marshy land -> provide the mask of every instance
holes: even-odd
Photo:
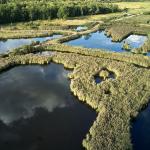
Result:
[[[19,0],[2,0],[0,3],[0,103],[0,150],[26,150],[30,149],[39,150],[81,150],[85,149],[90,150],[145,150],[150,149],[150,115],[149,111],[150,107],[149,103],[150,97],[150,2],[146,1],[141,2],[95,1],[88,0],[84,1],[59,0],[53,1],[45,0],[41,1],[29,0],[22,2]]]

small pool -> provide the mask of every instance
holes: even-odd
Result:
[[[96,118],[96,112],[94,111],[86,105],[82,103],[75,97],[72,94],[69,86],[70,82],[67,77],[68,71],[61,65],[51,63],[50,65],[42,66],[38,65],[34,66],[22,66],[16,67],[10,70],[0,74],[0,137],[0,150],[61,150],[83,150],[82,141],[85,136],[89,130],[93,123]]]
[[[150,56],[150,52],[149,53],[148,51],[147,56]]]
[[[144,43],[147,39],[147,37],[146,36],[136,35],[131,35],[127,38],[121,42],[113,42],[112,43],[111,38],[110,38],[106,36],[104,31],[97,31],[97,32],[86,35],[81,37],[81,38],[70,41],[65,43],[65,44],[75,46],[82,46],[88,48],[98,48],[110,51],[119,52],[127,52],[126,50],[122,49],[122,48],[124,41],[129,43],[130,44],[132,48],[137,48],[143,45]]]
[[[138,48],[142,46],[147,39],[147,36],[135,35],[130,35],[129,37],[124,40],[125,41],[129,43],[132,48]]]
[[[78,26],[76,29],[76,31],[81,31],[89,29],[85,26]]]
[[[139,114],[135,121],[134,120],[132,124],[131,135],[133,146],[133,150],[149,150],[150,148],[150,103],[147,108]]]
[[[16,48],[20,47],[24,45],[28,45],[32,43],[34,41],[38,41],[43,42],[47,40],[56,39],[54,38],[59,38],[63,35],[52,35],[54,36],[44,37],[33,38],[23,39],[9,39],[5,41],[0,41],[0,54],[8,52],[8,51],[13,49]]]
[[[112,80],[116,78],[116,74],[115,73],[111,71],[106,68],[102,68],[95,76],[94,74],[95,83],[98,84],[106,80],[111,79],[112,79]]]

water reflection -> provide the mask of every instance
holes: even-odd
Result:
[[[82,36],[81,38],[77,39],[67,42],[66,43],[66,44],[76,46],[82,46],[88,48],[97,48],[104,49],[109,51],[120,52],[126,52],[126,51],[122,49],[122,48],[124,41],[129,43],[130,45],[131,43],[131,47],[134,48],[141,47],[139,46],[143,45],[147,38],[146,36],[132,35],[130,36],[126,39],[121,42],[112,42],[112,39],[107,37],[108,36],[106,36],[104,31],[100,32],[101,31],[97,31],[97,32],[89,34],[90,35]]]
[[[76,31],[80,31],[87,30],[87,27],[85,26],[78,26],[76,29]]]
[[[147,37],[146,36],[136,35],[131,35],[127,38],[126,39],[125,41],[129,43],[132,48],[137,48],[142,46],[147,39]]]
[[[148,51],[147,56],[150,56],[150,52],[149,53]]]
[[[17,48],[24,45],[28,45],[32,43],[32,41],[38,41],[42,42],[48,40],[61,37],[63,35],[52,35],[54,36],[46,37],[35,38],[23,39],[9,39],[5,41],[0,41],[0,53],[6,53],[6,52],[15,48]]]
[[[0,130],[0,149],[23,150],[31,149],[32,150],[61,150],[71,149],[73,150],[82,149],[82,140],[92,124],[92,123],[96,116],[96,114],[86,106],[79,102],[71,93],[69,87],[69,82],[67,79],[67,75],[68,71],[64,70],[62,65],[51,64],[47,66],[22,66],[14,68],[0,75]]]
[[[131,134],[132,136],[133,149],[136,150],[148,150],[150,147],[150,103],[147,108],[139,114],[135,121],[132,124]]]

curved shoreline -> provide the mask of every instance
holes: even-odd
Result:
[[[8,67],[13,67],[17,65],[32,64],[47,64],[52,61],[56,63],[61,63],[67,68],[74,69],[72,73],[68,74],[71,81],[70,87],[72,92],[82,101],[86,103],[96,110],[98,114],[97,118],[83,142],[84,147],[89,150],[100,149],[103,147],[104,150],[110,148],[114,150],[123,149],[131,149],[130,134],[130,116],[135,117],[140,109],[148,102],[148,97],[150,96],[149,85],[150,85],[149,80],[150,71],[145,68],[138,68],[131,64],[120,62],[113,60],[107,60],[102,58],[98,58],[90,56],[84,56],[77,54],[72,53],[68,53],[54,52],[56,53],[50,56],[43,56],[32,54],[13,56],[6,58],[0,60],[5,64],[0,63],[0,70],[8,69]],[[115,73],[117,77],[114,81],[110,79],[105,81],[99,85],[96,84],[94,80],[94,76],[97,71],[104,67],[104,66]],[[109,94],[105,93],[106,90],[110,90]],[[144,88],[146,90],[141,90]]]

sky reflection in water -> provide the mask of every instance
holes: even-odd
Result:
[[[67,78],[67,72],[61,65],[53,64],[53,63],[47,66],[24,66],[16,67],[4,73],[0,74],[0,140],[0,149],[5,150],[44,150],[50,150],[48,149],[57,150],[64,150],[68,149],[77,150],[82,150],[82,140],[85,136],[96,117],[96,113],[90,109],[84,104],[80,103],[77,98],[72,95],[69,88],[69,82]]]
[[[52,35],[54,36],[44,37],[35,38],[21,39],[9,39],[5,41],[0,41],[0,53],[6,53],[6,52],[15,48],[21,47],[21,46],[25,45],[29,45],[33,42],[31,41],[38,41],[42,42],[48,40],[61,37],[63,35]]]
[[[104,49],[109,51],[120,52],[126,52],[126,51],[122,49],[123,41],[125,41],[129,43],[130,45],[131,43],[132,48],[136,48],[142,46],[146,40],[148,38],[145,36],[135,35],[131,35],[127,38],[121,42],[112,42],[111,39],[106,36],[104,31],[97,31],[97,32],[89,34],[89,35],[82,36],[81,38],[70,41],[65,43],[65,44],[69,45],[78,46],[82,46],[88,48],[97,48]]]
[[[38,107],[45,107],[48,111],[52,112],[55,107],[64,107],[70,103],[69,99],[71,96],[66,97],[67,93],[69,92],[68,81],[63,79],[67,77],[67,71],[63,70],[63,68],[56,67],[59,69],[57,70],[55,69],[55,65],[51,65],[51,68],[49,65],[49,69],[45,66],[46,67],[41,66],[37,66],[17,67],[7,72],[0,75],[0,90],[0,96],[3,101],[0,101],[0,117],[3,122],[8,123],[9,123],[22,117],[27,118],[27,117],[31,117],[33,114],[33,110]],[[58,99],[62,98],[62,100]]]

